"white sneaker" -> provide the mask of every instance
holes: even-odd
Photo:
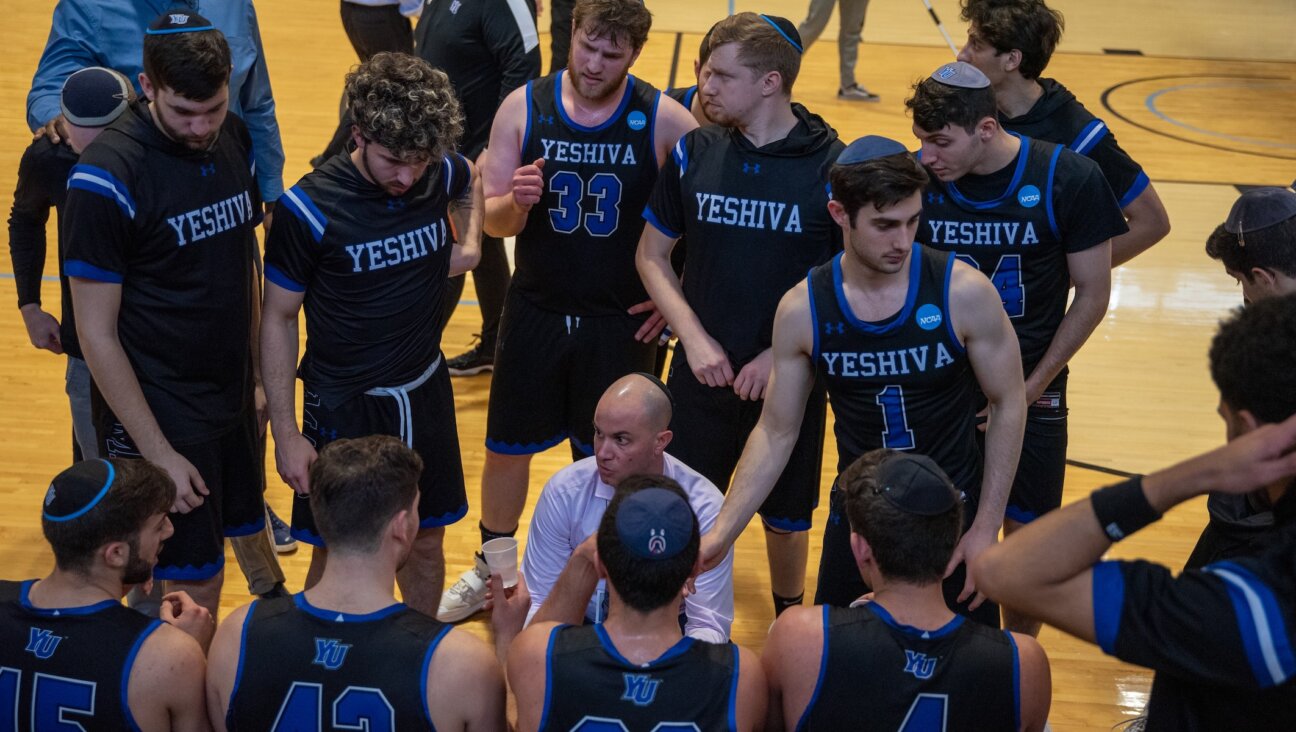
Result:
[[[447,623],[459,622],[477,613],[484,605],[488,586],[489,570],[481,554],[474,554],[475,565],[464,572],[455,584],[443,593],[436,616],[439,621]]]

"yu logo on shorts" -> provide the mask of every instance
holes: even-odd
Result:
[[[623,674],[625,689],[622,699],[633,703],[638,706],[647,706],[653,702],[658,688],[661,682],[659,679],[654,679],[645,674]]]
[[[315,638],[316,651],[313,664],[322,666],[328,670],[337,670],[342,666],[346,655],[351,645],[342,643],[335,639]]]
[[[52,656],[63,637],[54,635],[51,630],[30,627],[29,640],[25,650],[40,659],[48,659]]]

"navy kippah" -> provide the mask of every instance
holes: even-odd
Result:
[[[787,19],[779,16],[775,16],[764,14],[758,16],[770,25],[782,36],[800,53],[804,52],[803,44],[796,26]]]
[[[42,514],[44,519],[54,522],[62,522],[79,518],[100,503],[109,491],[115,481],[115,471],[111,463],[102,459],[80,461],[63,471],[54,478],[47,491]]]
[[[949,86],[972,89],[979,89],[988,87],[992,84],[986,75],[974,66],[965,62],[957,61],[943,65],[931,74],[930,78],[935,81]]]
[[[83,127],[102,127],[111,123],[125,111],[134,97],[134,91],[128,79],[118,71],[102,67],[90,67],[78,70],[67,78],[61,93],[61,111],[66,120],[72,124]]]
[[[904,145],[892,139],[875,135],[869,135],[860,138],[849,144],[836,159],[836,164],[845,165],[861,163],[875,159],[908,152]]]
[[[161,14],[150,23],[146,31],[146,35],[161,35],[192,32],[215,30],[215,26],[203,16],[181,9]]]
[[[877,492],[881,493],[893,506],[907,513],[925,516],[939,515],[952,509],[959,501],[958,493],[949,478],[933,460],[923,455],[900,453],[891,455],[881,462],[876,471]]]
[[[635,492],[620,502],[615,520],[615,524],[619,539],[631,554],[639,558],[649,560],[663,560],[679,554],[689,543],[693,535],[695,521],[691,506],[677,493],[663,488],[649,487]]]
[[[1233,205],[1224,226],[1226,231],[1233,234],[1243,234],[1270,227],[1296,216],[1296,192],[1289,188],[1269,187],[1262,187],[1246,191]]]

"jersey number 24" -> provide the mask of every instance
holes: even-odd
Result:
[[[564,170],[554,173],[549,180],[549,190],[557,195],[556,205],[548,210],[552,228],[558,233],[573,234],[583,225],[588,234],[595,237],[607,237],[616,231],[619,219],[622,183],[614,173],[596,173],[585,182],[576,172]]]
[[[1025,287],[1022,282],[1021,269],[1021,255],[1017,254],[1002,255],[989,278],[998,291],[1005,310],[1009,318],[1019,318],[1025,314]],[[959,254],[957,258],[974,267],[979,268],[977,260],[969,255]]]

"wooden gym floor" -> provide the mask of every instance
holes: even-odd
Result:
[[[1168,6],[1149,0],[1058,1],[1068,20],[1067,36],[1048,70],[1109,124],[1125,148],[1144,165],[1166,205],[1175,229],[1155,249],[1115,272],[1111,308],[1105,321],[1073,363],[1071,438],[1067,501],[1116,478],[1106,471],[1145,472],[1201,451],[1224,439],[1204,355],[1217,321],[1241,302],[1238,287],[1201,251],[1205,236],[1225,216],[1241,185],[1287,185],[1296,177],[1296,143],[1289,120],[1296,118],[1296,7],[1286,0],[1263,0],[1227,9],[1207,0],[1187,0]],[[52,560],[40,536],[37,504],[49,479],[69,462],[70,427],[62,380],[63,360],[30,348],[16,309],[0,322],[0,578],[25,578],[45,573]],[[846,104],[836,101],[836,21],[806,55],[795,98],[826,117],[846,140],[872,132],[913,142],[902,102],[909,84],[952,56],[919,3],[888,0],[871,6],[858,68],[859,80],[883,97],[877,105]],[[308,170],[307,160],[321,150],[334,126],[342,75],[355,59],[341,28],[335,3],[281,0],[258,7],[288,158],[284,181],[289,185]],[[1054,685],[1052,725],[1055,730],[1105,729],[1136,714],[1144,705],[1150,676],[1047,628],[1040,637],[1052,660]],[[0,190],[13,190],[18,160],[29,139],[24,122],[25,96],[48,30],[53,0],[9,6],[0,37],[0,130]],[[700,34],[725,12],[724,4],[650,0],[657,27],[633,72],[657,85],[686,84]],[[447,533],[450,580],[467,565],[477,542],[478,495],[489,375],[455,380],[461,442],[472,511]],[[766,563],[759,529],[751,527],[738,543],[736,641],[759,650],[771,618]],[[1205,519],[1200,500],[1117,547],[1115,557],[1146,557],[1180,567]],[[479,327],[477,308],[471,302],[457,312],[444,338],[447,355],[459,354]],[[533,464],[532,499],[547,476],[567,462],[565,445],[542,455]],[[737,9],[776,13],[800,21],[803,0],[773,0],[763,4],[740,2]],[[292,590],[300,589],[309,555],[303,550],[281,558]],[[964,33],[954,0],[941,0],[934,5],[958,44]],[[232,572],[222,602],[223,614],[248,599],[237,572]],[[286,516],[290,496],[270,465],[268,499]],[[0,263],[0,301],[15,303],[12,269]],[[812,589],[823,509],[817,515],[807,585]],[[58,314],[58,284],[47,276],[44,307]],[[484,637],[485,622],[475,619],[463,627]],[[832,474],[824,473],[824,505]],[[52,256],[45,272],[58,272]]]

